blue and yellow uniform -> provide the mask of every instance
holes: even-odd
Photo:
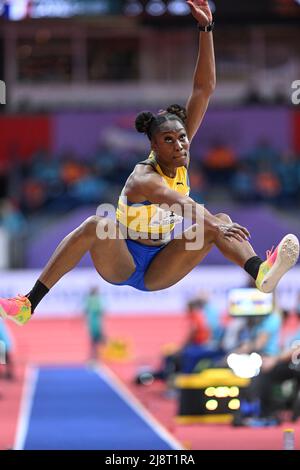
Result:
[[[122,193],[119,199],[116,217],[119,224],[127,230],[126,244],[135,261],[136,267],[135,271],[128,280],[117,285],[129,285],[143,291],[147,291],[144,282],[144,274],[155,255],[164,248],[171,238],[171,234],[177,222],[181,224],[182,218],[161,205],[154,204],[147,200],[139,203],[131,203]],[[156,160],[152,152],[148,159],[139,163],[145,165],[150,165],[156,172],[162,176],[166,185],[171,189],[188,196],[190,191],[188,176],[186,167],[177,167],[175,178],[171,178],[164,174]],[[153,246],[145,245],[134,240],[138,238],[161,240],[163,243],[159,246]]]

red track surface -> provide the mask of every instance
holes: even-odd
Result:
[[[200,425],[184,426],[176,424],[174,418],[176,411],[176,400],[166,396],[164,384],[156,383],[149,387],[135,385],[133,380],[139,366],[144,365],[157,365],[164,345],[172,343],[179,344],[184,336],[184,321],[182,317],[169,316],[165,317],[112,317],[106,318],[105,332],[109,338],[117,338],[125,340],[129,346],[130,356],[127,360],[105,362],[156,418],[187,448],[196,449],[282,449],[282,439],[283,429],[290,426],[295,429],[296,447],[300,450],[300,423],[291,425],[287,423],[279,427],[269,428],[234,428],[223,425]],[[14,442],[25,368],[27,364],[36,364],[40,365],[51,364],[77,364],[84,363],[88,357],[89,344],[85,326],[81,318],[68,320],[36,320],[21,328],[9,324],[15,343],[16,380],[11,383],[0,379],[0,449],[12,448]]]

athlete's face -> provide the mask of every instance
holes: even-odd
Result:
[[[154,135],[152,141],[152,148],[160,162],[170,168],[175,168],[187,165],[189,156],[189,150],[190,144],[185,129],[179,120],[171,121],[167,121],[162,124]]]

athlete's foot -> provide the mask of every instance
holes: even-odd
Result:
[[[0,298],[0,317],[5,319],[7,318],[13,321],[19,325],[23,325],[30,319],[31,315],[31,304],[27,297],[23,296],[16,296],[18,297],[8,299]]]
[[[256,285],[259,290],[265,293],[269,293],[273,291],[284,274],[297,262],[299,255],[299,240],[294,234],[289,234],[284,237],[276,248],[274,252],[270,251],[267,252],[267,259],[260,266],[256,281]]]

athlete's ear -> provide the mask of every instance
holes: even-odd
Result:
[[[152,137],[151,144],[151,150],[155,152],[157,152],[158,146],[156,142],[155,136],[153,139]]]

